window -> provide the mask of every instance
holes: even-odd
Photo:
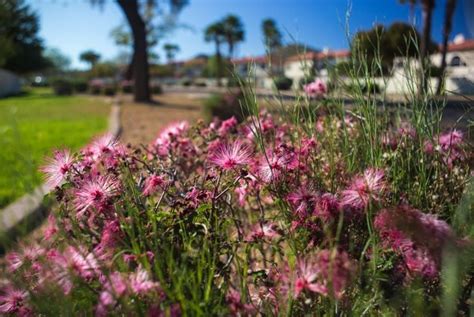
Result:
[[[463,65],[463,64],[460,57],[459,56],[455,56],[451,59],[450,66],[455,67],[457,67]]]

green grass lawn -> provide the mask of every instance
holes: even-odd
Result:
[[[45,156],[50,155],[53,149],[60,148],[78,149],[89,142],[92,137],[107,129],[107,123],[110,106],[101,99],[85,96],[54,96],[50,90],[43,87],[29,91],[24,95],[0,99],[0,209],[34,188],[42,182],[42,177],[38,171],[38,167],[44,162]]]

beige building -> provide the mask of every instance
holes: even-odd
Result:
[[[474,95],[474,40],[470,39],[466,39],[462,36],[458,34],[453,42],[449,44],[446,57],[446,75],[445,88],[448,93]],[[396,58],[394,61],[394,67],[392,71],[392,75],[389,79],[385,89],[388,94],[401,94],[408,93],[416,89],[417,85],[413,83],[414,72],[418,67],[418,61],[414,59],[407,60],[406,58]],[[431,63],[436,66],[441,66],[441,53],[439,52],[431,55]],[[432,91],[436,91],[438,80],[433,77],[430,81],[430,86]]]
[[[232,63],[235,71],[237,75],[243,78],[249,78],[255,81],[256,86],[260,88],[268,88],[267,86],[271,85],[271,81],[269,77],[269,71],[268,60],[266,56],[256,56],[254,57],[247,57],[232,59]]]
[[[330,50],[326,49],[320,52],[310,52],[293,56],[287,59],[285,63],[284,70],[285,76],[293,80],[293,86],[297,88],[301,80],[309,76],[313,73],[315,73],[325,81],[327,81],[328,74],[327,69],[331,66],[335,65],[340,62],[348,61],[350,56],[350,51],[346,50]]]

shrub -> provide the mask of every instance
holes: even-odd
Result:
[[[73,83],[74,91],[77,93],[83,93],[87,92],[88,88],[88,86],[87,81],[81,79],[77,79],[73,81]]]
[[[187,87],[192,85],[192,81],[189,79],[184,79],[179,83],[183,86]]]
[[[128,94],[133,92],[133,82],[131,81],[125,80],[121,82],[120,85],[122,93]]]
[[[72,95],[74,90],[73,82],[71,80],[65,79],[56,79],[52,81],[51,85],[55,94],[58,95]]]
[[[194,81],[194,86],[199,87],[206,87],[207,85],[205,81],[196,81],[195,83]]]
[[[159,84],[153,83],[155,84],[152,84],[150,88],[151,88],[151,93],[154,94],[162,94],[163,92],[162,86]]]
[[[285,77],[279,77],[275,79],[274,84],[277,90],[287,90],[291,89],[292,83],[293,83],[292,79]]]
[[[9,314],[100,315],[148,315],[221,316],[225,315],[300,316],[310,313],[316,315],[393,315],[409,311],[416,315],[434,315],[444,304],[440,294],[447,285],[441,272],[446,261],[454,260],[456,273],[449,285],[460,288],[458,294],[469,294],[471,240],[462,238],[472,230],[472,223],[453,228],[460,211],[458,207],[471,172],[466,160],[468,155],[462,133],[456,130],[429,137],[408,126],[377,131],[377,137],[369,140],[373,148],[365,149],[365,121],[356,116],[329,115],[318,119],[311,129],[295,120],[283,119],[261,111],[239,125],[234,118],[192,128],[185,122],[175,123],[164,129],[147,148],[129,149],[109,135],[101,136],[79,154],[59,150],[43,169],[57,204],[43,229],[42,241],[29,245],[23,244],[4,255],[1,306]],[[454,305],[468,305],[469,296],[454,296]],[[427,175],[426,182],[420,182],[420,175]]]
[[[227,87],[231,88],[238,87],[240,86],[240,82],[242,82],[245,80],[240,80],[239,82],[239,79],[235,77],[237,75],[233,74],[232,73],[227,82]]]
[[[304,85],[305,86],[315,81],[316,78],[313,76],[308,76],[310,77],[305,77],[300,79],[298,83],[299,90],[300,89],[304,89]]]
[[[100,79],[94,79],[88,82],[90,83],[88,84],[89,88],[89,92],[94,95],[98,95],[101,94],[105,85],[104,81]]]
[[[242,109],[241,104],[244,100],[243,94],[241,90],[236,91],[238,92],[230,92],[223,94],[214,94],[204,101],[204,114],[207,119],[210,120],[215,117],[219,119],[224,120],[234,117],[240,122],[244,120],[246,116],[244,114],[246,111]]]
[[[382,90],[381,90],[380,86],[376,83],[372,82],[366,83],[364,82],[360,84],[356,84],[352,83],[348,85],[345,85],[344,88],[347,92],[349,92],[353,94],[358,94],[359,92],[365,95],[370,94],[380,94]]]
[[[107,96],[112,96],[116,95],[117,91],[118,90],[116,86],[112,85],[108,85],[103,88],[103,94]]]

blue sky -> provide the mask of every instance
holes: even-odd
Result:
[[[161,43],[170,42],[178,44],[181,50],[176,59],[185,59],[200,53],[213,53],[213,45],[203,41],[203,29],[209,24],[230,13],[240,15],[246,30],[246,41],[237,47],[238,56],[258,55],[264,52],[260,28],[262,19],[270,17],[275,19],[284,33],[286,42],[298,41],[317,48],[341,49],[348,47],[344,28],[346,11],[349,6],[347,0],[190,0],[190,4],[184,9],[179,17],[180,21],[192,27],[192,29],[179,29]],[[79,53],[89,48],[100,52],[105,59],[115,58],[119,51],[110,36],[110,30],[126,21],[114,0],[107,0],[103,9],[91,6],[89,0],[26,0],[39,14],[41,26],[40,34],[48,46],[58,48],[72,59],[74,67],[86,67],[78,59]],[[351,0],[350,28],[351,32],[369,28],[375,23],[389,24],[395,21],[409,21],[409,6],[400,5],[397,0]],[[474,36],[474,0],[459,0],[452,34],[462,33],[469,37]],[[434,15],[432,37],[439,41],[441,37],[445,0],[438,0]],[[416,23],[419,27],[421,20],[420,12],[416,12]],[[156,52],[164,59],[164,55],[157,47]]]

